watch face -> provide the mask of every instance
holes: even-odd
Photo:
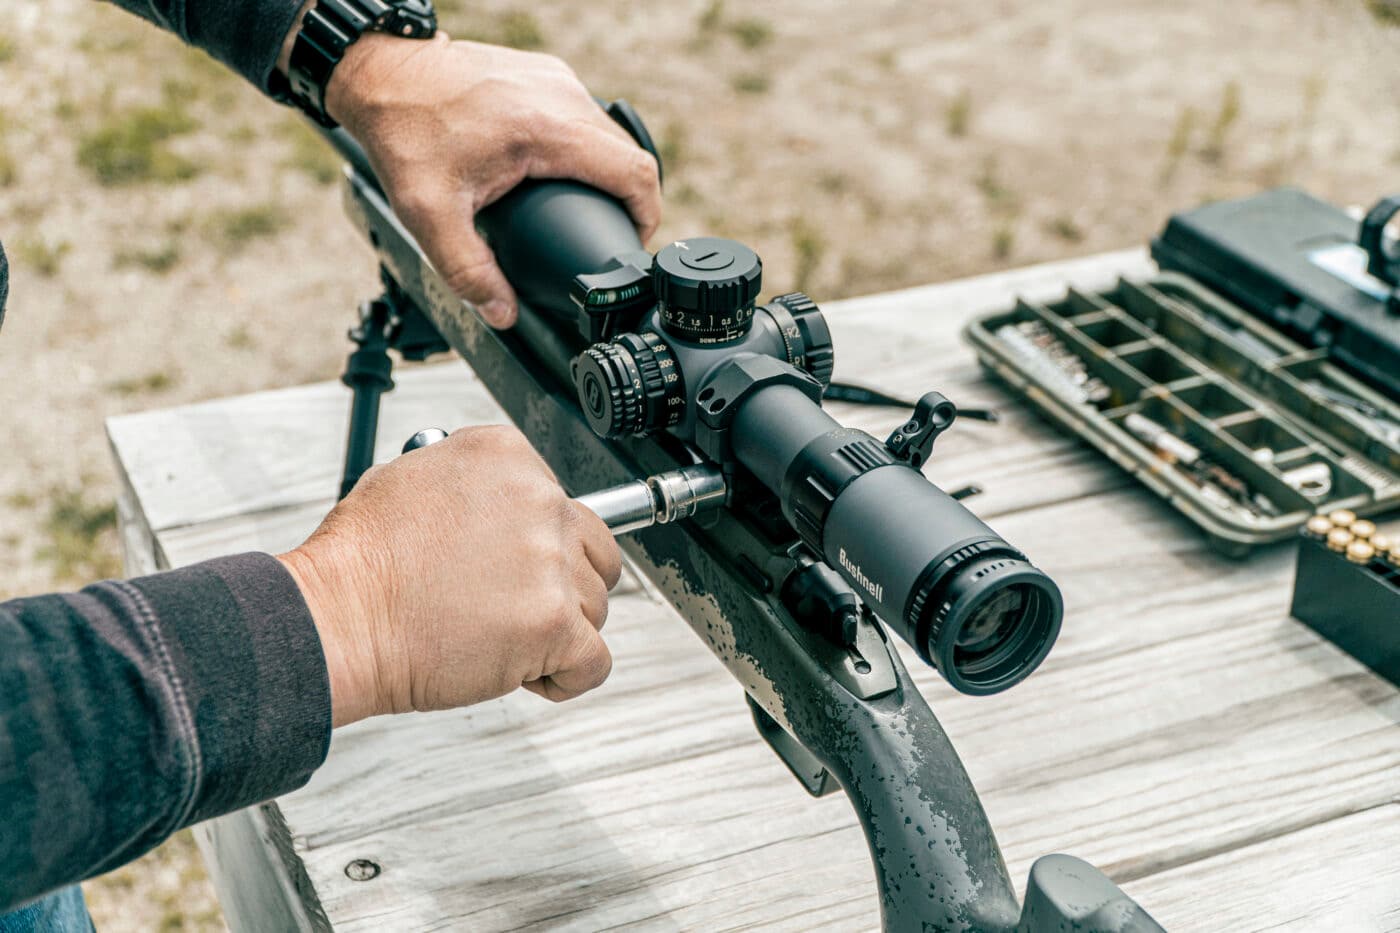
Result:
[[[411,38],[430,38],[436,31],[436,21],[435,12],[430,0],[391,0],[392,5],[378,23],[379,30]]]

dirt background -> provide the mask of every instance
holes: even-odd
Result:
[[[889,289],[1144,242],[1175,209],[1290,182],[1341,204],[1362,204],[1400,187],[1400,3],[1395,0],[1119,0],[948,0],[941,2],[682,3],[440,0],[446,27],[456,35],[547,50],[567,58],[598,95],[628,97],[650,121],[668,163],[666,238],[705,233],[739,237],[759,250],[774,291],[803,288],[820,300]],[[121,412],[336,377],[354,304],[375,291],[374,263],[340,214],[335,162],[291,113],[271,105],[207,58],[116,9],[88,0],[6,0],[0,70],[0,228],[13,262],[12,299],[0,343],[0,597],[42,592],[120,572],[103,418]],[[85,885],[99,930],[220,930],[219,910],[187,832],[135,864]]]

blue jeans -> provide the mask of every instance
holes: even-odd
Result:
[[[0,933],[92,933],[94,928],[86,907],[80,887],[76,884],[60,890],[10,913],[0,915]]]

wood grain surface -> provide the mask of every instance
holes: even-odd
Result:
[[[838,350],[837,377],[912,397],[936,387],[960,404],[997,407],[1000,424],[963,423],[941,439],[927,473],[946,488],[976,481],[987,491],[967,503],[1055,578],[1067,598],[1064,632],[1043,669],[1010,692],[986,699],[958,696],[908,651],[904,658],[953,739],[981,795],[1018,886],[1037,856],[1064,850],[1097,864],[1171,930],[1400,930],[1400,693],[1288,616],[1293,554],[1287,545],[1259,551],[1248,562],[1229,562],[1210,553],[1201,534],[1098,455],[1051,429],[982,375],[958,333],[971,316],[1008,305],[1017,293],[1050,298],[1071,282],[1091,289],[1151,268],[1139,250],[844,302],[827,309]],[[582,701],[556,706],[522,694],[463,711],[376,719],[337,732],[328,761],[307,787],[269,806],[210,823],[200,840],[234,929],[571,930],[878,929],[878,907],[865,842],[842,795],[810,799],[752,730],[741,691],[677,616],[634,578],[614,598],[607,634],[616,660],[611,681]],[[244,549],[280,550],[296,545],[328,509],[336,487],[349,397],[341,385],[324,384],[112,419],[108,430],[126,485],[120,512],[132,570],[178,565]],[[499,420],[498,410],[461,363],[402,368],[382,414],[380,456],[388,458],[415,429]],[[834,405],[837,418],[884,436],[901,413]],[[372,881],[351,881],[345,866],[363,858],[382,869]]]

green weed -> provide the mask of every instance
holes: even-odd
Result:
[[[807,291],[811,286],[814,274],[824,258],[826,251],[826,243],[819,230],[801,216],[792,221],[789,227],[789,234],[795,256],[795,264],[793,280],[798,291]]]
[[[1085,235],[1084,231],[1075,221],[1073,217],[1067,214],[1061,214],[1048,221],[1045,225],[1046,231],[1051,235],[1067,243],[1079,243],[1084,239]]]
[[[291,218],[287,210],[280,204],[269,202],[248,207],[217,211],[208,218],[205,230],[213,240],[227,252],[238,252],[255,240],[276,235],[291,224]]]
[[[1162,172],[1163,181],[1168,180],[1176,173],[1183,158],[1189,152],[1198,118],[1198,113],[1194,108],[1187,106],[1182,108],[1173,127],[1172,133],[1167,142],[1166,160]]]
[[[177,103],[168,103],[164,106],[141,107],[110,116],[101,126],[79,139],[78,163],[90,171],[101,185],[116,186],[154,182],[167,183],[189,179],[199,173],[199,165],[169,150],[168,141],[197,129],[199,123]]]
[[[50,564],[56,579],[67,582],[109,578],[120,574],[120,563],[114,548],[102,540],[104,533],[116,526],[116,510],[113,502],[89,502],[82,486],[75,488],[57,488],[50,491],[48,512],[42,526],[49,540],[37,552],[38,559]]]
[[[245,324],[238,324],[225,336],[225,342],[228,347],[241,350],[255,348],[256,342],[251,331]]]
[[[501,15],[498,24],[499,35],[501,44],[524,50],[539,50],[545,46],[546,40],[539,23],[531,13],[524,11],[511,11]]]
[[[537,19],[531,13],[523,11],[506,11],[487,18],[480,10],[474,10],[458,19],[456,9],[446,11],[447,19],[443,19],[444,11],[439,10],[439,22],[456,37],[484,43],[509,46],[518,49],[532,51],[544,48],[546,44],[545,34]]]
[[[734,76],[731,81],[732,88],[739,93],[752,94],[761,94],[767,92],[770,86],[770,80],[767,75],[756,72],[745,72]]]
[[[998,260],[1005,260],[1010,258],[1014,249],[1015,241],[1015,231],[1008,225],[1001,225],[994,230],[992,241],[992,256]]]
[[[773,29],[770,23],[765,20],[757,18],[745,18],[730,23],[727,28],[730,34],[746,49],[755,50],[769,43],[773,35]]]
[[[712,0],[697,18],[697,29],[703,34],[711,34],[718,30],[723,23],[724,15],[724,7],[723,0]]]
[[[994,157],[989,157],[983,162],[982,169],[974,182],[991,209],[1007,213],[1014,213],[1019,207],[1019,198],[1015,192],[1001,181],[997,162]]]
[[[11,151],[6,138],[9,132],[10,126],[8,115],[0,110],[0,188],[5,188],[14,185],[18,179],[18,164]]]
[[[36,500],[34,496],[27,492],[22,491],[13,493],[6,497],[6,505],[15,509],[27,509],[31,508],[36,504]]]
[[[957,94],[945,109],[945,127],[949,136],[956,138],[965,137],[969,131],[972,114],[972,101],[970,92],[966,88]]]
[[[1241,94],[1239,84],[1232,80],[1223,88],[1221,103],[1215,120],[1211,126],[1207,140],[1200,153],[1202,159],[1211,163],[1220,163],[1225,157],[1229,133],[1240,117],[1241,111]]]
[[[668,173],[674,170],[683,161],[688,143],[688,136],[685,124],[678,122],[671,122],[666,127],[658,143],[658,153],[661,159],[661,164]]]
[[[329,185],[340,176],[341,160],[321,136],[302,120],[285,122],[282,132],[288,142],[290,151],[283,164],[304,174],[320,185]]]
[[[113,265],[118,268],[127,268],[138,267],[157,274],[164,274],[172,270],[180,261],[182,254],[179,242],[173,238],[154,248],[132,247],[121,247],[113,257]]]
[[[50,242],[38,236],[23,237],[16,242],[16,257],[43,277],[51,278],[58,274],[65,256],[71,251],[71,244],[66,241]]]
[[[690,207],[701,204],[704,199],[700,191],[690,184],[683,182],[668,191],[668,199],[677,205]]]
[[[122,396],[163,392],[173,386],[176,380],[169,373],[162,371],[153,371],[142,376],[110,382],[106,387],[111,391]]]
[[[1384,25],[1394,27],[1400,27],[1400,0],[1367,0],[1366,7],[1376,20]]]

